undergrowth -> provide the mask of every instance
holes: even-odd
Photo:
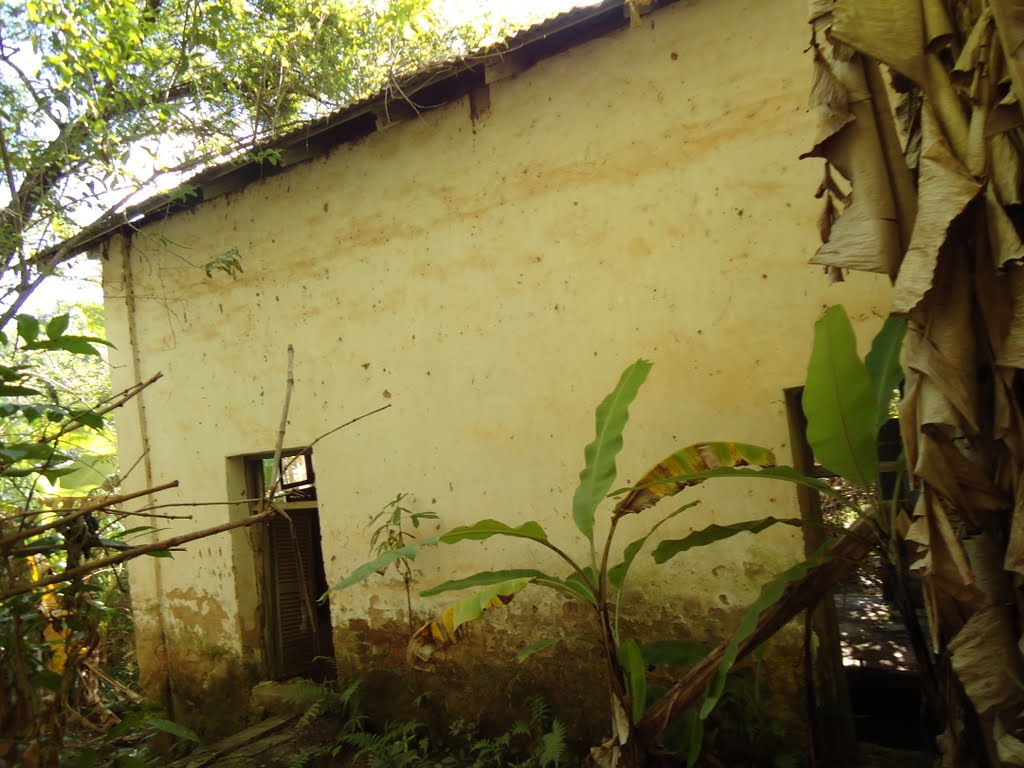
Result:
[[[347,684],[319,684],[308,682],[293,690],[293,701],[313,702],[297,727],[302,729],[319,717],[332,714],[341,725],[333,740],[323,745],[306,748],[293,759],[288,768],[301,768],[325,764],[325,760],[366,768],[570,768],[578,763],[569,757],[564,724],[552,717],[547,703],[539,696],[529,697],[525,702],[526,715],[495,735],[485,735],[478,720],[459,719],[452,723],[442,737],[432,735],[426,724],[418,721],[390,723],[378,730],[370,726],[360,707],[361,683],[357,681]]]

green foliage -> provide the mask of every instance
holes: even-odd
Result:
[[[628,420],[628,409],[648,375],[652,364],[643,360],[639,360],[624,371],[617,385],[598,407],[596,414],[596,434],[594,440],[585,447],[585,467],[580,473],[580,482],[574,495],[572,514],[576,526],[592,544],[595,512],[610,490],[616,476],[616,458],[623,446],[622,433]]]
[[[803,407],[808,422],[807,437],[816,457],[825,466],[860,488],[869,489],[875,480],[878,471],[876,415],[879,408],[867,368],[857,353],[856,341],[850,321],[842,307],[834,306],[828,308],[815,327],[815,337],[803,397]]]
[[[617,526],[625,511],[638,511],[630,506],[640,488],[629,488],[611,495],[629,494],[611,513],[609,531],[603,543],[602,557],[598,560],[594,537],[596,509],[612,488],[616,474],[616,459],[623,446],[623,432],[628,421],[628,411],[652,365],[642,360],[627,368],[614,389],[597,408],[595,438],[585,449],[585,465],[573,500],[572,519],[589,544],[591,565],[583,564],[551,541],[538,522],[530,521],[515,526],[491,518],[456,528],[420,545],[450,544],[504,537],[529,540],[551,551],[572,570],[564,579],[532,568],[479,572],[467,577],[450,580],[421,593],[428,596],[461,589],[479,589],[442,612],[439,617],[416,632],[414,642],[437,644],[456,642],[459,627],[504,604],[531,584],[546,587],[589,608],[601,633],[614,709],[625,712],[627,733],[615,733],[622,744],[632,737],[632,725],[639,721],[649,703],[645,653],[664,660],[690,658],[698,646],[661,644],[642,649],[635,639],[619,636],[619,617],[624,593],[622,588],[631,565],[657,528],[694,506],[695,502],[687,503],[652,523],[646,535],[626,545],[621,563],[610,567],[609,556]],[[713,466],[720,462],[738,464],[752,459],[775,462],[769,450],[731,443],[705,443],[675,453],[645,477],[658,477],[642,487],[660,485],[662,496],[675,494],[695,481],[718,477],[770,477],[819,486],[820,481],[802,477],[790,468],[768,466],[742,469],[732,465]],[[743,532],[756,533],[776,523],[796,524],[800,521],[767,518],[724,526],[712,526],[661,547],[662,560],[689,549],[708,545]],[[338,589],[352,586],[393,561],[394,555],[385,552],[334,587]],[[754,622],[761,611],[781,595],[781,590],[767,588],[751,609]],[[519,661],[562,640],[552,636],[522,649],[516,657]],[[670,468],[706,466],[708,470],[681,478],[664,476]],[[705,701],[709,711],[722,693],[715,689]],[[414,557],[418,548],[405,547],[403,557]],[[651,503],[635,501],[644,510]],[[621,727],[613,715],[613,728]],[[614,621],[608,610],[614,604]],[[814,564],[803,563],[805,571]]]
[[[453,25],[432,0],[263,0],[254,3],[190,0],[145,3],[134,0],[29,0],[0,3],[0,72],[0,163],[6,202],[0,210],[0,330],[4,330],[39,279],[53,273],[70,253],[56,246],[80,233],[116,220],[127,203],[177,185],[166,198],[183,203],[195,197],[196,187],[179,176],[230,159],[272,165],[282,162],[282,152],[271,142],[289,131],[364,98],[413,71],[464,54],[513,26],[482,11],[466,23]],[[240,271],[230,252],[204,266],[208,273]]]
[[[872,391],[874,395],[876,408],[874,424],[876,432],[890,419],[890,404],[893,398],[893,394],[902,381],[903,373],[899,360],[902,344],[906,331],[906,319],[889,316],[873,340],[871,349],[865,359],[865,365],[870,378]]]
[[[803,521],[799,519],[778,519],[770,516],[765,518],[724,525],[712,524],[703,529],[694,532],[682,539],[668,539],[661,542],[654,551],[653,556],[657,563],[663,563],[681,553],[693,548],[705,546],[745,532],[756,534],[776,524],[784,524],[796,526],[802,525]]]
[[[85,515],[73,511],[92,495],[111,491],[115,468],[113,435],[105,420],[106,403],[110,402],[108,366],[103,358],[102,313],[98,305],[63,306],[46,318],[19,313],[0,342],[0,556],[5,563],[0,572],[0,592],[20,588],[79,565],[110,550],[126,548],[122,516],[98,509]],[[83,666],[101,644],[104,632],[121,614],[103,596],[116,595],[118,572],[109,570],[91,579],[80,579],[0,600],[0,678],[3,682],[4,710],[15,715],[4,719],[0,739],[12,739],[22,749],[54,754],[60,749],[62,708],[69,705],[82,712],[94,707],[95,686],[83,685],[91,673]],[[162,728],[172,733],[175,726],[157,718],[145,728]],[[121,762],[143,759],[132,753],[119,756]]]
[[[233,278],[244,271],[241,264],[241,258],[237,248],[231,248],[222,255],[210,261],[202,266],[207,278],[212,278],[215,272],[221,272]]]
[[[426,590],[421,591],[421,596],[429,597],[451,591],[456,591],[476,587],[487,586],[520,579],[532,580],[546,576],[543,572],[532,569],[510,569],[508,570],[479,572],[469,577],[444,582]]]
[[[457,720],[451,724],[445,736],[440,738],[419,721],[394,722],[376,730],[361,712],[359,681],[347,685],[310,683],[302,688],[304,701],[331,702],[330,708],[320,708],[306,724],[307,716],[294,728],[300,731],[319,717],[333,715],[336,723],[341,716],[337,734],[330,743],[307,747],[290,762],[290,768],[296,768],[328,760],[373,768],[404,766],[408,768],[555,768],[567,764],[567,748],[564,725],[550,716],[549,708],[540,696],[529,697],[522,706],[509,706],[517,710],[524,707],[528,716],[502,723],[498,732],[485,734],[478,720]]]
[[[638,722],[647,705],[647,693],[646,670],[643,656],[639,646],[633,638],[627,638],[619,642],[617,651],[630,704],[630,714],[633,722]]]
[[[382,565],[376,572],[383,573],[392,564],[402,578],[407,600],[408,620],[411,632],[415,626],[411,596],[411,590],[414,579],[411,564],[415,556],[416,548],[410,550],[406,540],[416,537],[407,528],[418,529],[424,521],[437,520],[439,515],[431,511],[415,512],[402,504],[409,494],[400,492],[396,498],[387,503],[368,523],[367,528],[377,527],[372,529],[370,544],[371,554],[376,554]],[[430,545],[434,540],[427,540],[420,545]]]
[[[408,544],[398,549],[385,551],[374,559],[358,567],[354,572],[330,589],[338,590],[347,588],[366,580],[375,574],[379,574],[400,560],[414,560],[420,548],[430,546],[436,546],[439,540],[435,537]]]
[[[147,718],[146,723],[157,730],[167,733],[179,738],[194,742],[198,742],[199,738],[192,730],[180,724],[173,721],[161,718]]]
[[[737,658],[739,645],[751,635],[756,628],[758,619],[761,613],[777,603],[788,586],[803,579],[809,572],[824,562],[827,556],[828,542],[809,558],[794,565],[775,578],[763,585],[759,597],[746,610],[738,628],[732,636],[716,673],[709,685],[700,709],[700,717],[706,719],[717,704],[725,689],[727,677]]]
[[[466,540],[482,541],[497,536],[504,536],[529,539],[543,544],[548,541],[547,535],[538,523],[531,521],[517,527],[513,527],[499,521],[489,519],[485,519],[471,525],[458,527],[438,537],[442,543],[451,544]]]

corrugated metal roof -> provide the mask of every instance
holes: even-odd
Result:
[[[373,96],[348,106],[326,117],[315,120],[263,146],[282,151],[282,162],[274,166],[234,160],[207,169],[193,176],[187,183],[196,190],[195,196],[184,202],[174,191],[157,195],[91,225],[74,237],[41,253],[40,258],[59,260],[97,247],[122,229],[135,228],[240,189],[252,181],[278,174],[297,164],[325,153],[342,144],[360,139],[376,131],[379,125],[392,123],[440,106],[488,84],[487,68],[503,67],[519,71],[553,55],[626,25],[629,17],[626,0],[601,0],[595,3],[579,4],[521,30],[502,42],[471,54],[436,64],[402,78]],[[671,4],[678,0],[648,0],[649,9]]]

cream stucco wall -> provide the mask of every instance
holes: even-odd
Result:
[[[238,498],[243,490],[229,457],[272,449],[284,390],[286,346],[296,347],[296,383],[286,443],[297,446],[364,411],[389,402],[390,410],[327,438],[315,448],[327,580],[338,581],[367,556],[367,517],[399,491],[413,491],[419,507],[438,510],[444,528],[491,516],[516,524],[534,518],[573,552],[584,552],[568,514],[585,443],[593,436],[593,410],[626,365],[641,356],[655,361],[654,371],[632,410],[619,472],[623,485],[675,448],[702,440],[730,439],[764,444],[789,459],[783,388],[801,385],[814,320],[827,303],[845,303],[865,339],[881,322],[888,290],[883,280],[857,275],[830,288],[820,270],[806,264],[816,244],[818,162],[796,160],[813,137],[815,117],[807,107],[809,73],[803,0],[722,0],[712,3],[680,3],[654,13],[643,26],[593,40],[490,87],[490,112],[472,122],[466,98],[383,131],[309,163],[112,243],[104,272],[118,384],[161,371],[165,378],[143,396],[153,481],[180,480],[180,489],[160,495],[162,502]],[[195,544],[171,560],[140,561],[131,568],[144,668],[152,682],[163,674],[162,637],[174,676],[184,659],[242,654],[256,617],[236,608],[253,580],[244,537],[224,535]],[[707,634],[756,594],[761,579],[800,556],[799,533],[788,529],[741,537],[657,569],[646,565],[636,579],[641,614],[680,616],[694,634]],[[796,514],[795,492],[787,486],[724,484],[696,489],[704,503],[666,530],[672,536],[714,522]],[[425,552],[416,563],[422,586],[483,567],[553,564],[529,547],[500,542]],[[400,617],[404,599],[394,580],[378,579],[330,598],[336,632],[358,617],[379,626]],[[142,453],[139,410],[118,417],[123,461],[131,463]],[[209,279],[196,267],[236,247],[245,273]],[[226,507],[196,507],[194,522],[168,522],[174,532],[229,519]],[[137,346],[131,353],[124,253],[129,255]],[[527,619],[536,604],[526,600],[506,620]],[[632,519],[620,540],[634,539],[645,520]],[[140,469],[126,483],[134,491],[146,481]]]

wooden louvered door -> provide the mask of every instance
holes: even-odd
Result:
[[[319,529],[315,507],[311,509],[294,509],[289,511],[294,527],[294,540],[288,521],[279,516],[272,517],[269,526],[270,580],[274,604],[271,611],[272,623],[270,635],[275,677],[284,678],[310,674],[314,667],[314,658],[322,654],[319,626],[320,620],[317,599],[322,592],[318,587],[318,576],[323,570],[319,544]]]

